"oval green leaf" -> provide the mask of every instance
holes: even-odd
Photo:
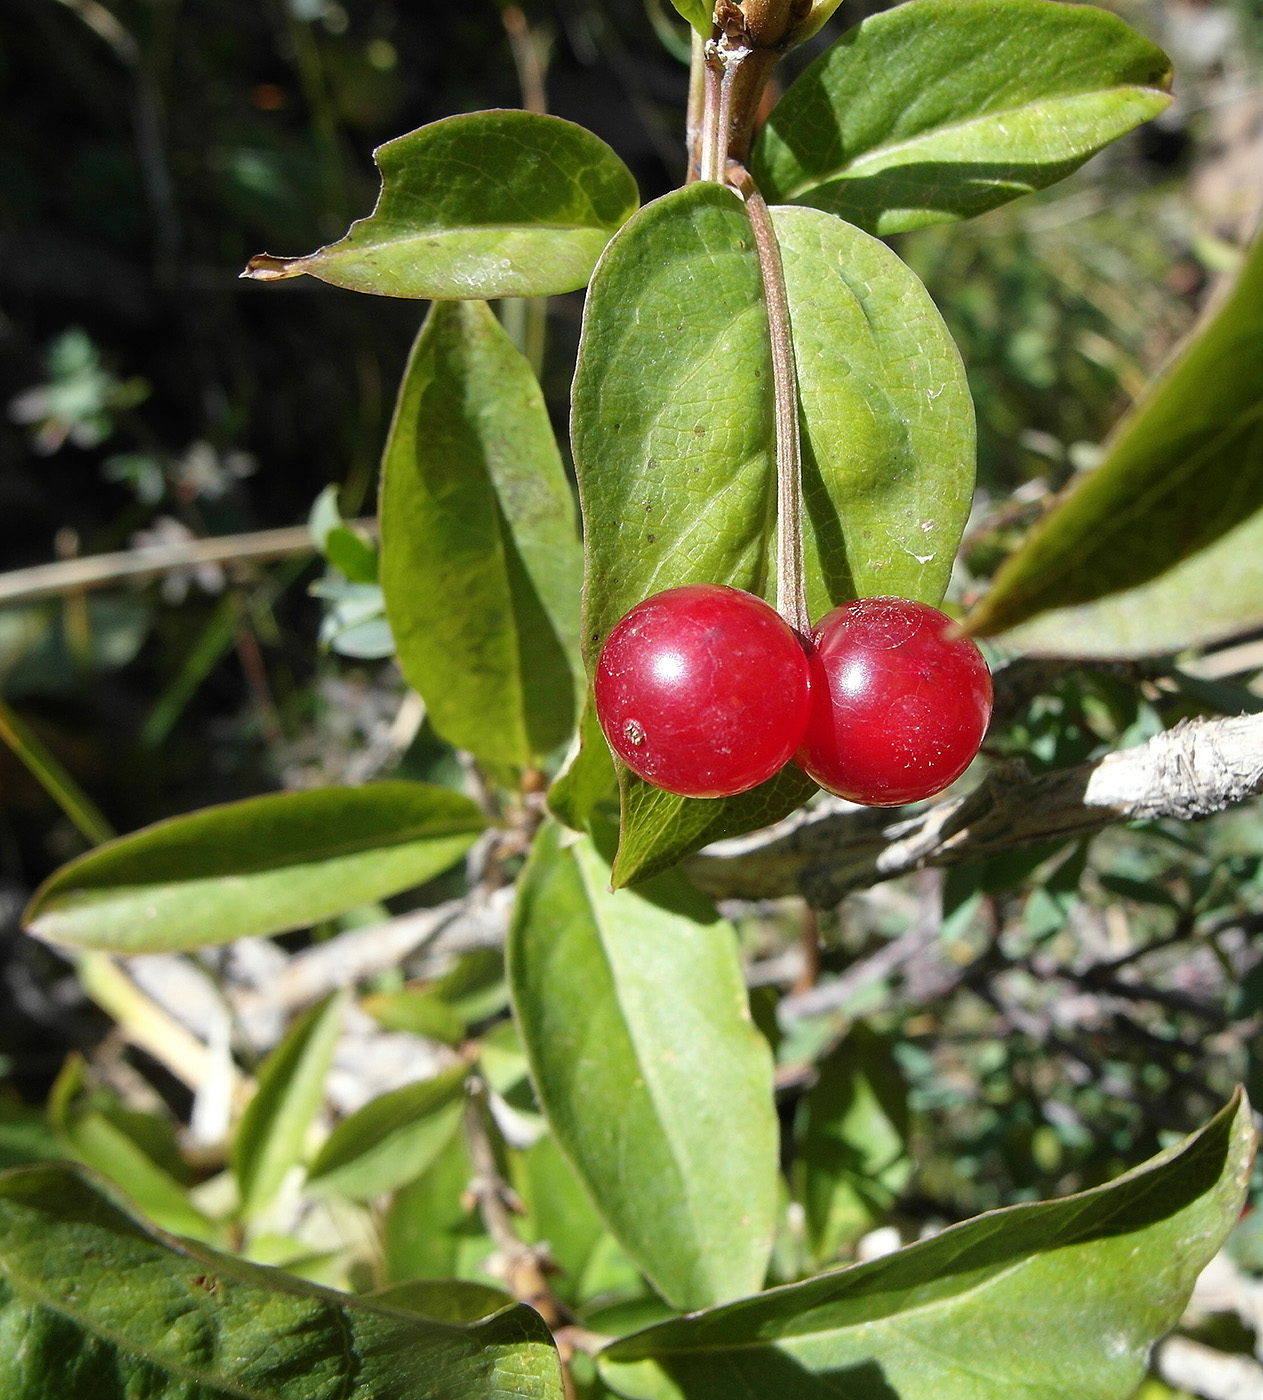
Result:
[[[272,1200],[287,1171],[302,1159],[306,1135],[323,1101],[324,1087],[341,1027],[346,1000],[345,993],[333,993],[303,1014],[265,1061],[259,1073],[258,1089],[244,1112],[232,1147],[231,1166],[238,1183],[242,1217],[249,1221]]]
[[[484,302],[435,304],[411,353],[383,461],[381,509],[382,579],[386,608],[403,673],[424,698],[434,727],[451,743],[495,764],[524,765],[562,743],[574,727],[581,558],[574,503],[537,381]]]
[[[610,244],[594,278],[588,301],[574,392],[573,444],[585,520],[584,653],[590,672],[606,635],[625,611],[652,593],[689,582],[719,582],[764,593],[773,546],[774,472],[770,356],[761,282],[748,219],[736,195],[715,185],[696,184],[645,207]],[[809,610],[814,618],[857,594],[896,594],[935,604],[941,601],[972,496],[974,440],[972,406],[958,352],[920,281],[881,242],[820,211],[782,207],[772,211],[782,251],[799,375],[804,454],[804,551]],[[623,842],[614,876],[619,885],[640,879],[711,841],[784,816],[815,789],[789,770],[754,794],[707,802],[676,798],[628,778],[623,784]],[[554,799],[571,820],[579,793],[572,778]],[[600,779],[600,754],[594,753],[575,767]]]
[[[313,1161],[308,1174],[307,1189],[317,1195],[336,1193],[355,1199],[366,1199],[395,1189],[419,1177],[437,1159],[459,1126],[465,1101],[466,1066],[458,1066],[431,1079],[410,1084],[376,1097],[337,1125]]]
[[[1014,1396],[1128,1400],[1147,1371],[1151,1345],[1178,1321],[1198,1275],[1226,1238],[1237,1218],[1249,1178],[1255,1138],[1248,1104],[1240,1094],[1199,1133],[1107,1186],[1064,1199],[997,1210],[877,1261],[843,1269],[635,1334],[603,1351],[602,1373],[619,1394],[634,1400],[729,1400],[734,1393],[812,1400],[826,1393],[875,1400],[1013,1400]]]
[[[777,1134],[768,1047],[751,1022],[733,930],[679,877],[665,877],[643,893],[609,890],[609,868],[587,837],[568,838],[551,824],[542,830],[522,881],[507,948],[513,1003],[538,1095],[559,1145],[584,1183],[606,1225],[666,1300],[686,1309],[751,1292],[761,1286],[775,1228]]]
[[[1185,559],[1195,573],[1178,584],[1209,583],[1211,588],[1190,594],[1175,614],[1156,613],[1138,635],[1125,627],[1134,602],[1096,614],[1066,614],[1050,624],[1074,647],[1077,622],[1086,623],[1082,644],[1093,654],[1114,654],[1111,639],[1126,656],[1154,639],[1175,635],[1174,649],[1203,639],[1203,610],[1233,609],[1237,598],[1250,610],[1244,585],[1255,557],[1246,523],[1263,509],[1263,393],[1259,384],[1263,359],[1263,241],[1257,240],[1231,293],[1211,313],[1114,434],[1104,462],[1075,485],[1004,564],[988,594],[966,621],[974,635],[992,636],[1049,609],[1071,609],[1155,581],[1162,590],[1152,602],[1171,602],[1176,589],[1161,585],[1161,576]],[[1245,535],[1207,568],[1192,558],[1239,526]],[[1141,594],[1141,612],[1151,599]],[[1218,563],[1227,570],[1216,578]]]
[[[424,1318],[410,1307],[333,1292],[273,1268],[253,1264],[162,1235],[133,1214],[82,1170],[60,1165],[17,1169],[0,1178],[0,1363],[8,1395],[93,1400],[109,1395],[143,1396],[151,1400],[383,1400],[563,1400],[560,1366],[547,1326],[533,1309],[516,1304],[468,1327]]]
[[[634,178],[612,149],[586,129],[555,117],[503,109],[450,116],[385,144],[373,152],[383,183],[373,214],[353,224],[344,238],[304,257],[288,258],[262,254],[251,259],[244,276],[268,282],[308,274],[338,286],[379,295],[425,299],[474,299],[545,296],[583,288],[605,243],[638,206],[639,198]]]
[[[428,784],[398,781],[269,795],[214,807],[161,822],[104,845],[58,869],[36,892],[23,918],[26,929],[36,936],[58,944],[105,949],[127,954],[187,949],[299,928],[422,883],[447,868],[466,852],[486,824],[474,803],[455,792]]]
[[[768,200],[816,206],[881,235],[975,215],[1061,179],[1114,139],[1161,112],[1169,103],[1170,60],[1113,14],[1089,6],[1052,4],[1045,0],[911,0],[850,29],[794,82],[773,111],[752,153],[755,177]]]

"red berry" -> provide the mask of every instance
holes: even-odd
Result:
[[[822,787],[849,800],[873,806],[894,806],[928,797],[950,784],[966,769],[980,747],[991,715],[992,689],[988,668],[978,648],[968,638],[946,639],[951,620],[932,607],[902,598],[879,597],[856,600],[826,614],[813,633],[814,651],[810,662],[813,705],[805,739],[795,761]]]
[[[803,739],[810,710],[808,665],[802,642],[775,610],[752,594],[728,586],[703,584],[676,588],[653,595],[630,610],[613,629],[601,653],[596,670],[595,695],[598,718],[610,746],[636,774],[662,789],[689,797],[721,797],[743,792],[775,774],[788,762]]]

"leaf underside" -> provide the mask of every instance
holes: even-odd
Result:
[[[1263,516],[1263,394],[1258,367],[1263,363],[1263,240],[1256,241],[1236,284],[1115,432],[1104,461],[1068,492],[1003,566],[987,596],[966,622],[976,635],[993,635],[1035,619],[1013,641],[1024,650],[1087,655],[1141,655],[1178,649],[1250,626],[1263,610],[1257,543]]]

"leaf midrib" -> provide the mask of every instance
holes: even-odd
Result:
[[[902,141],[871,147],[827,172],[807,179],[782,194],[781,199],[791,201],[828,182],[864,173],[864,167],[878,166],[876,173],[887,167],[880,163],[890,156],[915,149],[931,139],[960,133],[998,121],[1003,121],[1057,102],[1065,102],[1087,97],[1105,97],[1136,94],[1170,98],[1170,94],[1163,89],[1140,84],[1125,84],[1116,86],[1042,97],[1034,101],[997,109],[966,120],[951,122],[928,128]],[[1055,165],[1075,156],[1069,155],[1056,160],[1031,162],[1036,165]],[[777,139],[788,148],[778,134]]]

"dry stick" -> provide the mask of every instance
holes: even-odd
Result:
[[[777,610],[797,633],[806,636],[811,628],[806,606],[802,535],[801,453],[799,431],[797,381],[789,307],[781,256],[768,207],[748,171],[736,161],[729,161],[727,168],[730,181],[742,195],[753,230],[767,309],[773,379],[777,477]]]
[[[143,580],[208,563],[227,564],[270,561],[297,554],[314,552],[315,547],[307,527],[299,526],[143,547],[112,553],[75,558],[0,574],[0,607],[59,596],[71,591],[99,588],[131,580]],[[376,534],[377,520],[365,519],[347,523]]]
[[[1032,844],[1077,837],[1121,821],[1204,817],[1263,793],[1263,714],[1223,719],[1185,722],[1141,745],[1074,767],[1032,777],[1019,764],[998,765],[970,794],[940,801],[915,817],[890,823],[890,813],[833,802],[798,814],[762,832],[717,843],[687,862],[691,877],[715,898],[764,898],[801,893],[822,909],[836,905],[846,894],[928,865],[947,866],[997,855]]]

